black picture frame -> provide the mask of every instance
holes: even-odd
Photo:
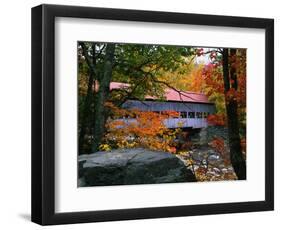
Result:
[[[31,211],[33,222],[43,225],[63,224],[106,221],[124,220],[150,218],[155,218],[217,214],[274,210],[274,204],[274,20],[270,19],[193,14],[116,9],[54,5],[42,5],[32,8],[32,207]],[[265,90],[266,94],[265,103],[265,141],[266,145],[265,150],[265,200],[248,202],[190,205],[164,207],[144,208],[113,210],[64,213],[55,213],[55,114],[55,49],[54,42],[55,30],[55,17],[62,17],[119,20],[145,22],[202,25],[265,29]]]

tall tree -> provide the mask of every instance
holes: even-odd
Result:
[[[79,153],[82,153],[83,151],[84,138],[86,134],[86,129],[89,125],[90,120],[91,106],[92,100],[94,95],[92,90],[93,84],[96,79],[96,55],[93,51],[91,56],[89,53],[90,49],[92,51],[96,50],[96,45],[97,44],[93,43],[88,46],[84,43],[82,43],[84,42],[80,43],[81,47],[81,52],[86,61],[88,68],[86,68],[86,75],[88,76],[88,80],[87,82],[85,99],[84,99],[81,113],[79,117],[80,123],[79,122],[80,128],[80,129],[78,141],[79,149]],[[82,69],[79,70],[82,71]],[[80,57],[81,59],[81,54]]]
[[[238,179],[242,180],[246,178],[246,163],[241,150],[241,145],[240,134],[245,135],[245,128],[246,118],[245,114],[246,108],[246,50],[242,49],[206,49],[198,48],[196,52],[196,56],[203,56],[208,57],[210,62],[206,64],[202,71],[202,74],[198,74],[196,77],[202,78],[198,89],[196,84],[191,84],[187,90],[196,91],[201,91],[208,95],[210,100],[216,103],[217,113],[208,117],[208,121],[212,124],[219,125],[228,125],[228,135],[230,151],[230,159]]]
[[[231,162],[237,176],[240,181],[246,179],[246,163],[243,157],[241,149],[239,130],[239,122],[237,110],[238,107],[236,98],[234,94],[236,93],[238,88],[237,77],[237,72],[235,63],[236,55],[236,49],[230,49],[224,48],[222,52],[223,52],[223,77],[224,83],[225,101],[227,116],[228,131],[229,137],[230,152]],[[230,58],[230,63],[228,62]]]
[[[105,51],[105,55],[103,69],[101,73],[98,76],[97,81],[98,79],[98,84],[95,90],[96,91],[96,95],[94,101],[94,110],[93,137],[92,150],[93,152],[97,151],[102,139],[105,130],[106,114],[105,103],[107,100],[109,96],[110,88],[110,83],[112,76],[112,70],[114,59],[115,44],[109,42],[106,46]]]

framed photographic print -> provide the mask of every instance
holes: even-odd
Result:
[[[53,5],[40,5],[32,9],[32,221],[42,225],[169,217],[273,210],[274,206],[274,20],[269,19],[163,12]]]

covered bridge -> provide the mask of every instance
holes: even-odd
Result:
[[[205,94],[192,92],[179,91],[169,88],[165,90],[165,101],[161,101],[158,99],[150,96],[146,96],[144,101],[140,101],[135,99],[128,99],[121,107],[128,109],[136,108],[142,111],[150,111],[162,113],[160,112],[165,111],[175,111],[179,113],[179,117],[175,118],[176,117],[170,118],[165,120],[165,125],[169,128],[175,128],[179,127],[188,128],[202,128],[208,126],[207,120],[207,116],[215,112],[215,108],[214,103],[209,102],[208,98]],[[110,87],[111,90],[115,89],[126,88],[128,85],[124,83],[115,82],[111,82]]]

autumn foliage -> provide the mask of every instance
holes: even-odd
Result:
[[[225,103],[229,103],[229,101],[237,101],[238,107],[238,116],[239,114],[241,124],[245,123],[246,105],[246,54],[244,50],[239,50],[236,55],[229,56],[229,65],[235,67],[237,76],[237,90],[232,87],[227,91],[225,91],[224,86],[222,72],[222,62],[217,54],[212,56],[211,57],[212,62],[205,66],[202,75],[209,89],[206,90],[206,92],[211,99],[216,93],[215,99],[219,98],[218,95],[224,98],[224,103],[222,104],[225,108]],[[226,114],[223,112],[224,108],[221,109],[220,114]],[[232,79],[230,79],[230,84],[233,85],[234,83]],[[215,100],[216,104],[220,100]],[[218,107],[220,108],[220,104]]]
[[[225,119],[226,119],[224,114],[212,114],[208,116],[207,119],[208,123],[212,125],[220,126],[224,126],[225,124]]]
[[[164,123],[165,119],[172,117],[178,117],[178,113],[174,111],[165,111],[160,114],[155,112],[147,111],[141,111],[136,109],[128,110],[116,107],[111,103],[106,103],[106,107],[110,108],[111,114],[107,121],[106,126],[107,132],[103,138],[103,142],[100,146],[100,150],[109,150],[113,148],[130,148],[141,147],[150,149],[155,150],[160,150],[169,152],[174,153],[176,152],[176,141],[175,143],[176,136],[180,129],[172,130],[167,128]]]

